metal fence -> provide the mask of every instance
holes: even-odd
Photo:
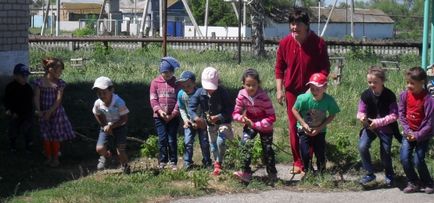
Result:
[[[106,48],[134,50],[142,48],[151,44],[161,45],[163,38],[142,38],[120,37],[51,37],[31,36],[29,39],[30,50],[39,50],[50,51],[69,50],[73,51],[78,50],[93,50],[98,46],[103,46]],[[379,55],[419,54],[421,53],[422,44],[418,42],[383,41],[349,41],[327,40],[327,43],[329,55],[341,55],[356,50]],[[183,50],[202,50],[211,49],[221,51],[234,51],[238,49],[238,38],[167,38],[167,44],[169,48]],[[265,47],[266,51],[273,53],[277,50],[279,40],[265,40]],[[241,40],[241,46],[242,50],[247,52],[252,51],[252,39],[245,38]]]

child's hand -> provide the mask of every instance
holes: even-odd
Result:
[[[312,130],[307,123],[302,123],[302,127],[304,131],[307,135],[311,135],[312,131]]]
[[[315,136],[319,134],[323,128],[324,127],[319,126],[319,127],[312,128],[311,131],[311,136]]]
[[[192,123],[190,122],[192,121],[186,120],[188,121],[184,121],[183,129],[184,128],[186,128],[193,127]]]
[[[283,105],[283,101],[285,100],[284,95],[282,91],[277,91],[276,94],[277,100],[280,105]]]
[[[360,122],[362,123],[363,127],[368,127],[369,125],[369,121],[367,117],[362,117],[364,118],[360,118]]]
[[[245,117],[243,117],[244,124],[248,126],[246,127],[252,128],[254,124],[249,118]]]
[[[158,110],[158,112],[157,112],[160,117],[164,119],[165,118],[167,117],[167,113],[162,110]]]
[[[112,135],[112,126],[110,123],[106,125],[106,127],[105,125],[103,129],[106,134],[111,135]]]
[[[406,134],[406,138],[409,142],[413,142],[417,140],[416,139],[413,135],[409,134],[407,136]]]
[[[212,116],[209,117],[211,123],[214,124],[215,124],[219,121],[219,117],[216,115]]]
[[[368,119],[368,127],[367,125],[368,129],[373,130],[377,128],[378,127],[375,123],[375,122],[372,121],[375,119]]]
[[[45,113],[44,111],[42,115],[43,119],[44,120],[49,120],[51,116],[51,112],[49,111],[45,111]]]
[[[196,117],[194,121],[196,125],[196,128],[202,129],[206,129],[206,124],[205,120],[199,117]]]

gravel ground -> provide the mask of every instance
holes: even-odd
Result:
[[[305,203],[309,202],[334,203],[345,203],[350,202],[371,203],[383,202],[392,203],[430,203],[434,202],[434,195],[431,195],[423,193],[405,194],[397,188],[391,189],[382,189],[358,192],[330,192],[326,193],[318,192],[311,193],[305,192],[294,192],[282,190],[267,191],[258,193],[245,193],[202,197],[194,199],[182,199],[173,201],[179,203],[189,203],[198,202],[217,203],[221,202],[228,203],[257,202],[277,203],[288,202],[300,202]]]
[[[434,203],[434,194],[426,194],[422,192],[411,194],[405,194],[398,188],[391,188],[389,189],[380,189],[356,192],[298,192],[282,190],[273,190],[255,193],[243,193],[207,196],[190,199],[181,199],[175,200],[172,202],[183,203],[194,203],[198,202],[215,203],[223,202],[223,203],[264,202],[268,203],[297,202],[334,203],[345,203],[350,202],[371,203],[383,202],[392,203]],[[292,166],[279,164],[275,166],[279,172],[278,174],[278,178],[285,181],[300,181],[301,176],[296,174],[293,178],[288,172]],[[265,169],[260,169],[254,173],[254,176],[265,176],[266,174]],[[384,177],[383,173],[377,173],[377,181],[383,181]],[[344,176],[344,180],[356,180],[360,177]]]

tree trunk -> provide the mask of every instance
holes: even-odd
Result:
[[[253,46],[254,54],[259,57],[265,57],[266,55],[265,49],[264,46],[264,38],[263,34],[264,24],[264,19],[265,11],[262,0],[252,0],[251,4],[250,2],[251,15],[253,38]]]

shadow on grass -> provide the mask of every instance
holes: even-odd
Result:
[[[60,158],[61,164],[59,168],[51,168],[43,164],[44,158],[42,151],[41,140],[39,136],[39,130],[35,124],[33,136],[34,144],[32,151],[28,153],[24,151],[24,145],[22,135],[17,139],[18,151],[14,153],[10,152],[8,143],[7,130],[7,119],[4,114],[3,104],[1,102],[0,107],[0,162],[2,165],[0,168],[0,200],[9,198],[36,190],[40,190],[57,187],[61,183],[81,178],[95,172],[98,156],[95,150],[95,142],[85,140],[78,137],[74,140],[69,141],[62,143],[61,149],[62,155]],[[131,82],[121,83],[115,83],[115,93],[125,100],[126,104],[130,111],[128,125],[128,136],[143,139],[156,134],[152,117],[152,111],[149,101],[149,85],[144,83],[135,83]],[[98,126],[91,111],[94,102],[97,98],[95,92],[91,90],[93,83],[89,82],[80,82],[76,83],[68,83],[63,100],[63,105],[72,124],[74,130],[94,140],[98,138]],[[139,156],[140,144],[128,142],[128,151],[130,158]],[[234,103],[238,90],[228,90]]]

